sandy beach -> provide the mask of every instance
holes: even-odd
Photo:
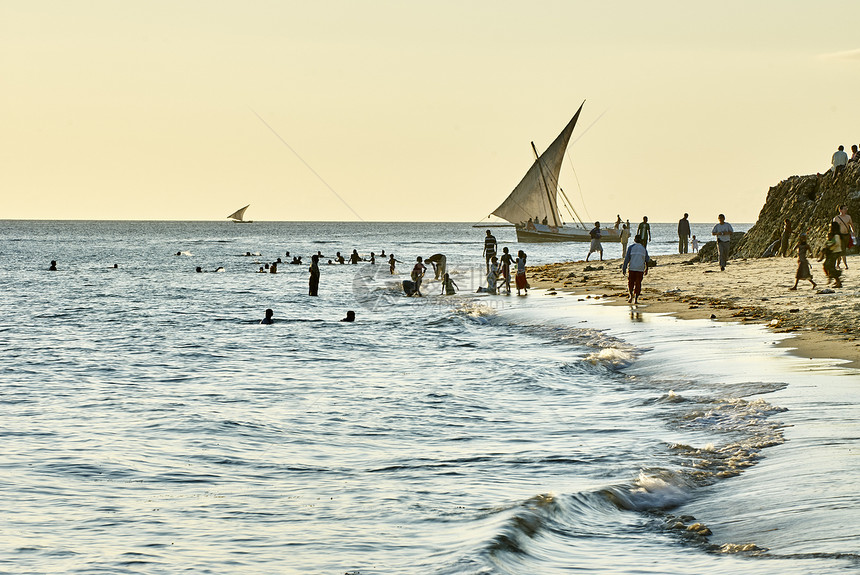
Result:
[[[795,283],[796,258],[763,258],[730,260],[725,272],[721,272],[716,262],[692,263],[693,254],[654,257],[658,265],[651,268],[643,283],[638,309],[645,312],[674,314],[683,319],[709,318],[719,321],[763,322],[776,332],[788,332],[796,336],[786,340],[782,345],[792,348],[797,355],[813,358],[837,358],[850,361],[851,368],[860,366],[860,255],[848,256],[849,269],[842,276],[844,288],[829,289],[820,262],[810,261],[817,288],[813,289],[808,281],[802,280],[795,292],[788,289]],[[567,262],[527,268],[531,287],[579,294],[584,298],[604,298],[609,305],[627,305],[627,278],[621,274],[622,259]]]

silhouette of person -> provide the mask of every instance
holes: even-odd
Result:
[[[312,263],[309,269],[310,274],[309,281],[309,296],[318,296],[318,291],[320,272],[318,264],[319,258],[317,255],[312,255]]]
[[[56,260],[52,260],[50,264],[49,271],[57,271],[56,262]]]
[[[339,321],[344,322],[354,322],[355,320],[355,313],[353,310],[349,310],[344,318]]]
[[[267,325],[272,324],[274,323],[273,314],[273,309],[269,308],[265,310],[265,316],[263,320],[261,320],[260,324],[264,324]]]

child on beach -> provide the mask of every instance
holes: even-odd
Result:
[[[698,251],[699,243],[695,235],[693,235],[691,241],[692,254],[693,253],[697,253]]]
[[[505,247],[503,250],[503,254],[500,261],[503,280],[503,285],[505,286],[506,294],[510,295],[511,291],[511,279],[510,266],[514,263],[514,259],[509,252],[509,248]]]
[[[423,263],[422,257],[418,256],[416,259],[416,263],[411,273],[411,278],[415,285],[415,293],[421,297],[420,289],[421,283],[427,268]]]
[[[455,295],[456,291],[454,291],[459,289],[457,285],[450,277],[448,273],[445,273],[443,277],[442,284],[442,295]]]
[[[798,265],[796,273],[796,281],[793,287],[789,288],[791,290],[796,290],[799,282],[802,279],[807,279],[811,282],[813,290],[816,288],[816,284],[813,280],[807,256],[811,247],[807,244],[807,234],[801,234],[797,245],[798,257]]]
[[[528,283],[526,279],[526,261],[527,257],[525,252],[519,249],[516,261],[516,270],[515,283],[517,291],[517,296],[521,295],[521,290],[524,290],[527,295]]]
[[[498,259],[496,256],[492,256],[490,260],[490,266],[489,270],[487,274],[487,293],[494,295],[497,293],[496,286],[498,278],[499,267],[498,264]]]

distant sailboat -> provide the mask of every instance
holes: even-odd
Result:
[[[558,198],[559,191],[566,198],[563,191],[558,185],[558,179],[567,146],[583,106],[584,101],[571,120],[559,135],[543,153],[539,155],[533,141],[532,148],[536,159],[521,181],[498,208],[491,213],[515,225],[518,240],[525,242],[592,241],[589,233],[591,228],[584,225],[579,217],[574,213],[578,223],[566,226],[559,215]],[[601,227],[602,241],[619,241],[619,231],[609,227]],[[567,200],[568,207],[572,204]]]
[[[250,205],[250,204],[241,208],[227,217],[235,223],[253,223],[253,220],[244,220],[244,214],[246,210]]]

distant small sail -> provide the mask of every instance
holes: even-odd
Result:
[[[244,221],[244,214],[246,210],[250,205],[250,204],[239,209],[230,215],[229,214],[228,219],[239,221]]]

